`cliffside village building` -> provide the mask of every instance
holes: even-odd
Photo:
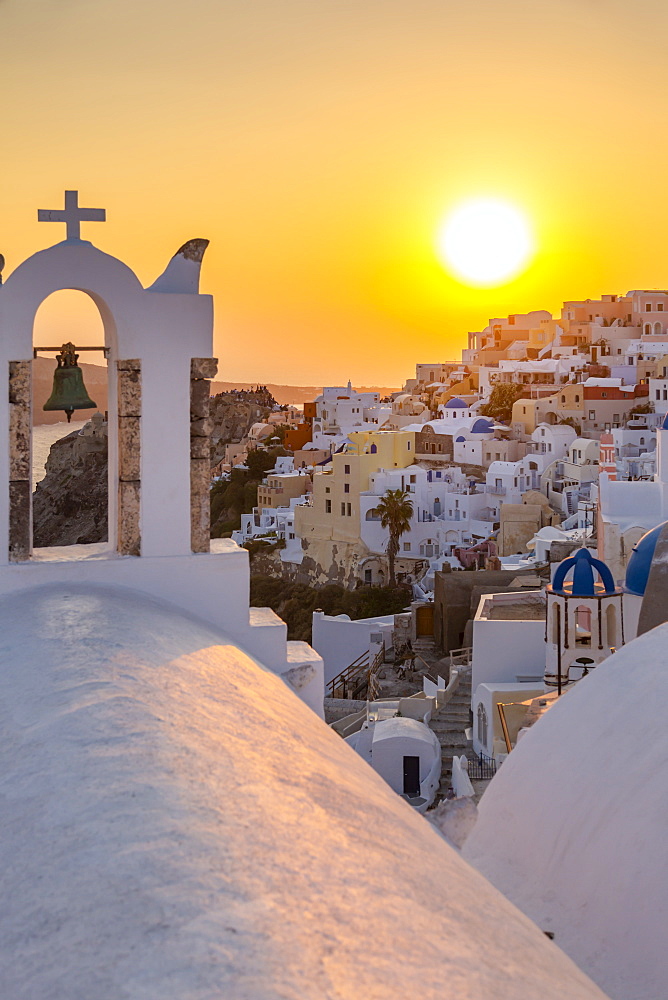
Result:
[[[593,538],[598,524],[615,523],[606,488],[599,488],[601,436],[612,435],[612,452],[604,476],[630,485],[651,481],[656,473],[656,429],[668,409],[668,292],[635,290],[628,295],[565,303],[557,319],[543,310],[494,320],[480,333],[471,334],[460,362],[416,365],[415,377],[407,380],[402,390],[383,402],[376,393],[358,393],[351,385],[325,388],[285,439],[295,445],[294,469],[311,468],[311,482],[302,491],[300,480],[271,476],[260,489],[257,508],[234,538],[258,537],[266,530],[292,544],[280,556],[286,572],[308,582],[379,585],[388,582],[387,535],[374,514],[379,500],[388,489],[404,489],[414,502],[410,530],[402,535],[396,568],[399,580],[426,583],[428,591],[445,558],[455,569],[462,564],[454,552],[491,541],[500,559],[523,554],[536,532],[549,526]],[[484,414],[496,385],[516,387],[518,396],[504,421]],[[630,550],[623,538],[609,560],[622,573]],[[638,515],[636,529],[643,529],[648,518]],[[283,468],[283,477],[296,475]]]

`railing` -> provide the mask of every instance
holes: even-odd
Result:
[[[384,647],[381,647],[376,654],[369,667],[368,676],[367,699],[372,700],[377,699],[381,692],[379,676],[379,671],[384,661]]]
[[[493,494],[500,495],[506,495],[507,491],[506,487],[501,485],[487,485],[486,492]]]
[[[378,672],[384,660],[384,648],[381,648],[370,662],[368,650],[363,653],[352,663],[332,679],[327,687],[326,693],[327,697],[358,700],[364,698],[368,700],[373,700],[377,698],[380,692],[380,684],[378,676]]]
[[[472,659],[472,647],[462,647],[451,651],[450,652],[450,671],[457,669],[461,671],[465,670],[471,667]]]
[[[492,758],[482,753],[469,758],[467,769],[468,775],[471,780],[489,780],[495,775],[497,768],[496,761]]]

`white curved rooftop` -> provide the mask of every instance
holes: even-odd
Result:
[[[466,863],[273,673],[266,672],[214,629],[130,590],[60,586],[26,590],[0,602],[0,794],[0,863],[3,873],[3,903],[0,913],[0,994],[4,1000],[117,1000],[121,997],[169,1000],[356,1000],[360,997],[432,1000],[536,1000],[600,1000],[602,994],[549,940]]]
[[[614,1000],[660,1000],[667,995],[668,965],[665,930],[668,913],[668,864],[665,842],[668,825],[668,736],[664,708],[668,704],[667,623],[624,646],[566,694],[524,736],[506,760],[481,800],[478,820],[462,852],[510,898],[545,929],[555,931],[555,940]]]

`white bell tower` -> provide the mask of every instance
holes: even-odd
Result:
[[[556,688],[560,694],[563,687],[587,674],[619,647],[625,643],[622,592],[615,584],[609,569],[604,562],[593,557],[585,547],[559,564],[552,583],[547,586],[546,655],[545,684],[547,688]]]
[[[199,293],[199,273],[208,240],[190,240],[179,249],[155,283],[145,288],[128,266],[79,237],[81,223],[105,221],[104,209],[80,209],[77,192],[66,192],[64,210],[40,211],[39,221],[65,223],[67,239],[26,259],[0,286],[0,378],[6,387],[0,398],[0,594],[60,581],[125,586],[167,602],[220,628],[229,638],[278,674],[300,676],[300,696],[322,714],[322,661],[306,643],[286,642],[286,624],[269,609],[249,608],[249,554],[229,539],[209,539],[210,437],[210,382],[218,367],[213,352],[213,297]],[[109,369],[109,543],[32,549],[31,459],[33,324],[39,306],[50,294],[63,289],[81,290],[94,301],[102,318]]]

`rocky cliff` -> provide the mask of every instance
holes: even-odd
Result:
[[[81,431],[74,431],[52,445],[46,465],[46,476],[37,486],[33,496],[33,537],[35,546],[69,545],[106,541],[108,532],[107,501],[108,492],[107,475],[107,425],[102,414],[96,413]]]
[[[210,398],[210,415],[212,423],[211,442],[211,464],[215,465],[223,459],[226,443],[240,443],[247,435],[252,425],[265,420],[276,400],[267,392],[256,392],[240,390],[220,393]]]

